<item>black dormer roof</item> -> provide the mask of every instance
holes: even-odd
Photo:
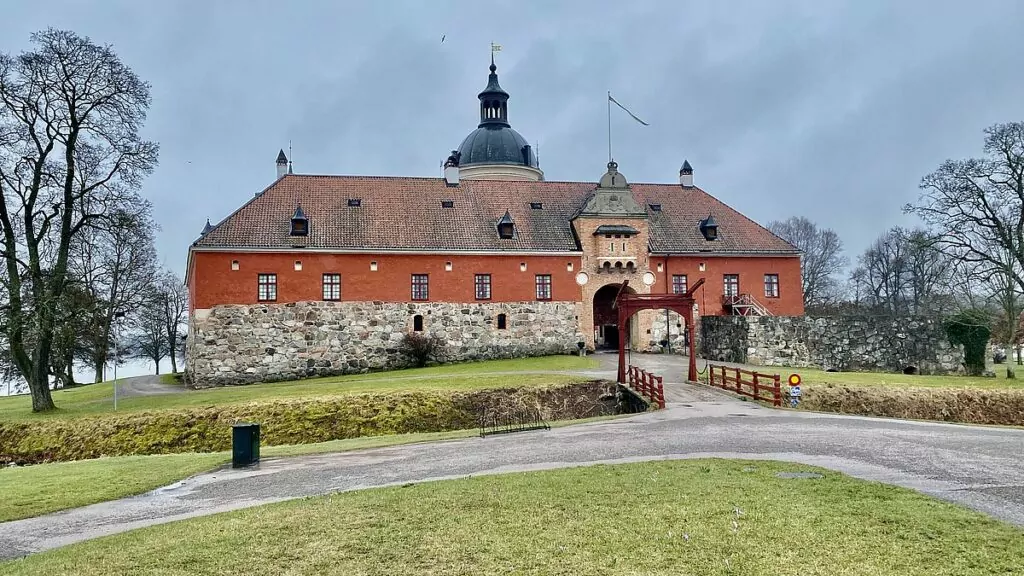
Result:
[[[499,221],[498,220],[497,227],[499,237],[503,239],[510,239],[514,237],[514,222],[508,210],[505,213]]]
[[[707,218],[700,221],[700,231],[706,240],[716,240],[718,237],[718,225],[712,214],[709,214]]]
[[[306,236],[309,232],[309,226],[307,217],[302,209],[301,204],[298,204],[291,218],[290,236]]]

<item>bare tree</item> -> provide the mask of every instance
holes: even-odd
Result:
[[[184,326],[189,304],[188,293],[182,279],[173,273],[165,270],[160,276],[158,288],[163,307],[163,322],[171,363],[172,373],[178,373],[177,360],[184,339]]]
[[[795,216],[783,221],[772,221],[767,226],[770,231],[802,250],[801,265],[802,287],[805,306],[809,308],[823,305],[835,299],[838,285],[837,276],[849,263],[844,255],[842,243],[837,233],[831,229],[819,229],[816,224],[804,217]]]
[[[859,302],[882,312],[893,315],[933,313],[942,303],[948,303],[950,294],[948,288],[952,270],[949,259],[935,247],[935,239],[920,229],[908,231],[897,226],[887,231],[872,243],[858,259],[858,265],[851,276]]]
[[[156,226],[151,217],[148,202],[138,199],[131,208],[131,212],[120,210],[104,219],[97,226],[84,230],[81,238],[72,249],[71,274],[79,279],[94,303],[90,310],[91,328],[82,338],[83,359],[89,362],[94,370],[94,382],[102,381],[112,345],[112,325],[117,314],[128,314],[142,306],[156,276],[158,268],[153,236]]]
[[[140,306],[134,310],[131,319],[135,329],[130,338],[130,343],[128,349],[132,357],[148,359],[154,362],[156,374],[160,374],[160,361],[171,352],[165,329],[165,312],[163,295],[155,283],[148,292]]]
[[[72,32],[50,29],[33,35],[34,50],[15,56],[0,54],[0,252],[4,266],[6,304],[3,321],[13,363],[30,387],[33,411],[53,410],[49,376],[58,318],[57,307],[67,290],[70,249],[85,229],[95,225],[133,201],[142,178],[154,168],[159,150],[155,143],[144,141],[138,135],[150,102],[149,87],[120,61],[110,46],[100,46]],[[23,287],[31,290],[32,306],[24,307]]]
[[[945,161],[936,171],[923,178],[921,185],[922,193],[917,203],[906,205],[905,211],[919,215],[934,231],[938,246],[951,257],[973,263],[984,273],[1005,275],[1016,283],[1018,291],[1024,291],[1024,122],[993,125],[985,130],[984,157]]]

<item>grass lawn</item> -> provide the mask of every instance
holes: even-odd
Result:
[[[901,488],[855,480],[826,470],[822,479],[779,479],[775,472],[809,467],[770,462],[699,460],[667,461],[490,476],[353,492],[288,502],[168,524],[99,539],[1,564],[0,574],[156,575],[214,574],[223,575],[318,574],[380,575],[403,574],[475,574],[616,575],[627,574],[854,575],[906,574],[966,576],[1015,573],[1024,557],[1024,532],[976,513]]]
[[[1024,366],[1018,371],[1019,377],[1015,379],[1006,379],[1005,366],[996,370],[997,378],[972,377],[949,375],[910,375],[874,372],[828,372],[816,369],[766,366],[748,368],[764,373],[781,375],[783,387],[789,375],[795,373],[800,374],[804,388],[831,384],[841,386],[878,386],[898,388],[924,387],[931,388],[971,388],[994,389],[1024,389]]]
[[[542,373],[549,371],[582,370],[595,368],[598,364],[594,359],[569,355],[458,364],[415,369],[312,379],[200,390],[184,390],[180,393],[118,399],[118,412],[142,411],[248,402],[263,399],[327,396],[372,391],[433,390],[462,390],[567,383],[579,378],[566,375]],[[79,416],[112,413],[113,383],[106,382],[72,389],[53,391],[53,397],[58,410],[50,413],[32,414],[29,396],[0,398],[0,418],[9,420]]]
[[[113,457],[0,469],[0,523],[139,494],[161,487],[230,462],[229,452]],[[339,452],[470,437],[479,434],[478,429],[365,437],[317,443],[261,447],[261,458],[284,457]],[[613,418],[614,416],[601,417],[549,423],[553,427],[557,427]]]

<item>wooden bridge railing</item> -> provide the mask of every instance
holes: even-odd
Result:
[[[665,409],[665,402],[663,382],[663,377],[652,374],[636,366],[628,366],[628,385],[635,390],[641,395],[648,398],[660,408]]]
[[[708,368],[710,385],[761,401],[772,402],[774,406],[782,406],[782,394],[780,376],[776,374],[768,374],[711,364]]]

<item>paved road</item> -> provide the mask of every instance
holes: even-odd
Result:
[[[158,375],[145,375],[136,377],[119,378],[117,381],[119,397],[130,397],[156,395],[182,392],[187,389],[182,385],[173,385],[165,384]]]
[[[0,557],[14,557],[143,526],[306,496],[377,486],[523,470],[672,458],[723,457],[773,459],[826,467],[861,478],[897,484],[976,509],[1024,527],[1024,431],[782,411],[739,401],[715,391],[678,383],[679,394],[694,400],[670,405],[668,409],[625,418],[539,432],[266,461],[253,470],[219,470],[140,496],[0,525]]]

